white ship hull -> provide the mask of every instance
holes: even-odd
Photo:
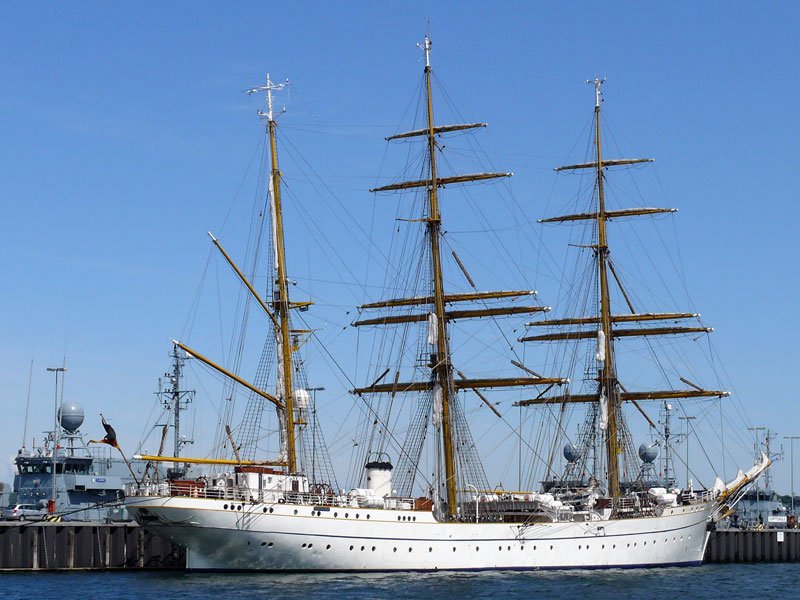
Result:
[[[510,569],[586,569],[700,565],[707,541],[706,523],[713,508],[713,502],[664,508],[660,516],[621,519],[527,524],[511,523],[437,523],[431,512],[285,504],[240,503],[206,498],[135,496],[127,498],[128,509],[143,525],[187,548],[187,568],[194,570],[281,571],[420,571]]]

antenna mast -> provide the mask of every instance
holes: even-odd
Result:
[[[188,359],[188,355],[183,355],[178,352],[178,347],[174,342],[170,357],[172,361],[172,370],[163,375],[162,382],[168,382],[167,389],[159,392],[166,409],[171,411],[173,415],[174,443],[173,457],[179,457],[182,447],[188,444],[192,444],[194,440],[183,439],[181,435],[181,412],[185,411],[194,398],[195,390],[183,390],[181,384],[183,376],[183,364]],[[173,466],[176,471],[179,467],[177,460]]]
[[[21,449],[21,453],[26,447],[26,443],[28,420],[29,411],[32,380],[34,361],[33,357],[31,360],[29,375],[26,403],[25,416]]]
[[[663,455],[664,471],[663,477],[669,488],[674,487],[675,479],[673,472],[672,462],[672,446],[670,441],[671,435],[671,415],[673,408],[671,404],[665,401],[663,405],[663,429],[664,451]]]

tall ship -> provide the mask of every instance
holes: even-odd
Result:
[[[270,156],[268,205],[273,261],[269,301],[265,301],[212,235],[212,239],[268,320],[270,344],[278,358],[272,365],[274,388],[250,382],[181,342],[176,347],[250,391],[245,417],[252,420],[255,408],[273,407],[277,421],[277,454],[259,459],[248,428],[239,429],[239,440],[225,427],[234,458],[195,459],[218,467],[206,477],[143,482],[129,488],[125,505],[139,523],[187,548],[188,569],[260,571],[364,571],[611,568],[701,564],[711,523],[725,516],[769,463],[767,457],[726,485],[719,478],[710,489],[675,487],[674,480],[652,477],[652,469],[627,470],[623,462],[633,452],[623,407],[639,407],[642,401],[721,396],[726,393],[692,384],[689,388],[640,391],[623,388],[615,352],[618,338],[695,332],[697,328],[656,324],[691,319],[697,315],[619,312],[611,305],[610,279],[615,277],[609,258],[607,225],[610,220],[660,213],[664,209],[607,210],[603,182],[610,167],[645,161],[604,158],[601,140],[600,81],[595,82],[594,159],[561,169],[594,173],[590,210],[552,220],[590,223],[594,313],[532,322],[530,328],[547,328],[548,333],[522,336],[518,343],[577,342],[591,351],[589,375],[574,385],[568,374],[542,375],[515,354],[509,362],[518,370],[513,376],[470,376],[458,361],[455,321],[496,322],[506,346],[509,335],[498,318],[546,314],[533,289],[479,291],[465,263],[447,243],[441,201],[446,188],[509,177],[510,173],[445,174],[439,169],[444,137],[481,129],[485,123],[441,125],[435,122],[430,38],[425,37],[422,108],[424,126],[387,139],[420,143],[419,177],[376,187],[372,193],[408,192],[418,214],[401,220],[417,230],[401,261],[413,271],[406,279],[393,275],[399,288],[419,290],[409,295],[381,299],[360,306],[356,327],[386,330],[389,341],[375,344],[369,383],[351,390],[368,419],[356,440],[360,485],[347,491],[338,490],[314,418],[314,400],[299,354],[294,313],[309,304],[290,300],[282,213],[281,184],[272,93],[283,86],[270,81],[252,90],[267,93],[266,132]],[[531,399],[517,401],[516,406],[565,410],[574,405],[591,406],[580,434],[563,452],[568,463],[560,473],[550,468],[539,490],[499,489],[483,467],[464,401],[467,393],[498,418],[504,418],[491,394],[527,389]],[[467,291],[450,291],[444,265],[469,283]],[[397,427],[399,403],[409,403],[410,422]],[[651,466],[656,456],[645,447],[640,457]]]

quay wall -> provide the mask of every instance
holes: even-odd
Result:
[[[760,530],[739,530],[732,529],[711,531],[703,562],[710,563],[752,563],[775,562],[800,562],[800,530],[780,530],[776,529]]]
[[[84,570],[185,569],[185,552],[176,545],[147,531],[135,524],[119,523],[14,523],[2,522],[0,526],[0,570]]]
[[[0,570],[124,570],[147,569],[185,569],[185,551],[168,540],[159,537],[133,523],[20,523],[0,522]],[[731,529],[711,531],[704,561],[711,564],[731,563],[800,562],[800,530],[764,530],[756,531]]]

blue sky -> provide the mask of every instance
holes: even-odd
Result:
[[[680,207],[676,223],[681,261],[693,303],[716,330],[714,344],[752,424],[768,426],[782,435],[800,434],[795,401],[797,263],[795,245],[797,206],[792,176],[798,161],[798,9],[793,3],[574,3],[568,4],[448,2],[433,3],[139,3],[84,3],[38,4],[6,3],[1,7],[0,110],[0,197],[5,225],[0,263],[4,288],[0,325],[0,386],[5,417],[0,423],[0,480],[11,480],[10,460],[20,443],[30,361],[34,360],[29,431],[39,438],[51,419],[52,377],[44,369],[67,361],[66,398],[83,404],[88,415],[87,432],[97,433],[100,410],[112,418],[124,440],[134,444],[148,424],[157,377],[167,368],[168,341],[185,333],[188,314],[209,253],[206,230],[217,232],[234,247],[249,205],[238,191],[262,136],[255,113],[260,101],[240,94],[270,71],[275,79],[291,78],[294,88],[279,101],[289,109],[281,121],[292,142],[341,201],[368,222],[375,199],[365,191],[393,170],[381,164],[386,150],[382,137],[396,131],[419,82],[422,65],[417,49],[429,17],[437,75],[465,118],[491,123],[481,142],[496,167],[514,172],[513,195],[539,219],[558,209],[552,168],[572,156],[591,113],[592,94],[583,81],[598,74],[607,77],[605,113],[622,153],[656,157],[656,197],[647,204]],[[312,280],[336,279],[322,256],[331,249],[316,243],[298,244],[293,272],[300,272],[314,295],[334,294],[340,307],[360,301],[364,292],[348,293]],[[367,280],[366,262],[346,230],[330,220],[326,241],[341,249],[357,280]],[[341,409],[353,405],[334,376],[319,378]],[[553,275],[545,270],[529,275],[547,302]],[[341,332],[331,352],[350,356],[354,339]],[[778,485],[788,491],[788,460],[774,469]],[[306,190],[302,181],[289,182],[301,197]]]

